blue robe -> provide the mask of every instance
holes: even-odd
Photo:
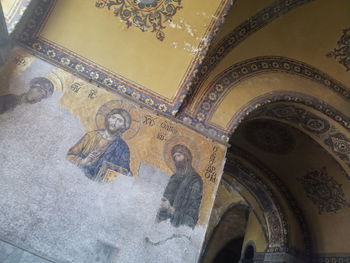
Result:
[[[131,175],[130,168],[130,153],[129,148],[125,141],[119,135],[113,140],[108,143],[105,150],[98,158],[94,163],[87,165],[82,165],[79,160],[85,159],[94,149],[94,145],[101,139],[100,135],[102,131],[93,131],[84,135],[84,137],[75,145],[69,150],[67,157],[71,162],[79,166],[84,172],[87,177],[92,180],[101,182],[103,181],[107,171],[110,170],[115,171],[118,173],[126,175]]]
[[[87,177],[93,180],[100,181],[104,179],[98,176],[101,168],[109,168],[113,170],[119,169],[116,171],[127,176],[130,171],[130,165],[129,167],[130,159],[130,153],[129,148],[125,141],[118,135],[110,144],[106,150],[99,159],[96,163],[83,167],[83,169]],[[119,168],[111,167],[108,163],[111,163],[115,165],[121,167]]]

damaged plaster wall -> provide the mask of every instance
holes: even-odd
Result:
[[[31,56],[21,49],[16,49],[7,66],[13,69],[10,74],[1,77],[9,86],[0,92],[0,159],[3,164],[0,169],[0,239],[26,250],[17,262],[24,262],[27,252],[56,262],[129,262],[163,262],[164,258],[169,262],[197,262],[204,238],[219,181],[221,176],[225,150],[223,146],[208,140],[195,132],[166,118],[153,113],[121,98],[115,94],[94,86]],[[130,122],[128,127],[109,140],[113,126],[111,116],[123,116],[123,124]],[[174,153],[185,156],[187,168],[181,174],[175,164]],[[0,247],[12,257],[14,252],[8,244]],[[170,189],[177,177],[182,178],[175,190]],[[95,161],[85,165],[81,160],[94,157]],[[178,192],[181,187],[187,193],[187,197],[180,197]],[[95,150],[88,155],[90,144],[94,144]],[[92,168],[98,168],[98,173],[92,173]],[[83,145],[85,138],[89,138],[87,144]],[[180,184],[187,179],[187,185]],[[2,69],[4,74],[10,70]],[[110,115],[114,109],[118,112]],[[78,147],[80,152],[74,152]],[[95,149],[104,149],[99,152]]]

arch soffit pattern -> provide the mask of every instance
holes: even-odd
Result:
[[[247,188],[253,195],[261,206],[264,212],[265,211],[267,202],[264,200],[269,196],[276,205],[281,217],[279,220],[282,222],[283,230],[286,234],[286,238],[288,238],[288,232],[286,218],[285,214],[278,202],[272,191],[273,191],[264,181],[260,176],[243,164],[243,162],[239,161],[236,156],[242,158],[249,163],[253,163],[256,168],[266,176],[269,181],[278,188],[293,212],[297,220],[302,231],[303,239],[305,246],[305,255],[310,256],[312,252],[312,240],[308,225],[302,211],[290,191],[277,175],[264,165],[254,156],[239,147],[235,145],[235,146],[231,148],[229,154],[230,158],[227,159],[225,171],[232,175],[232,177]],[[272,227],[271,223],[266,216],[265,219],[268,226],[268,232],[272,229],[279,231],[280,229]],[[298,254],[299,251],[294,250],[289,244],[287,251],[293,253]],[[241,169],[244,172],[236,176],[237,170]],[[261,187],[266,192],[266,196],[262,195]],[[271,252],[274,250],[269,247],[266,252]],[[275,234],[275,236],[282,235],[281,234]],[[270,237],[268,241],[270,245]],[[275,216],[278,213],[274,212]],[[272,235],[269,232],[269,237]]]
[[[283,122],[296,128],[308,137],[314,141],[336,160],[339,160],[339,165],[349,171],[350,171],[350,140],[347,135],[340,130],[326,119],[308,111],[307,107],[300,107],[293,103],[272,103],[255,111],[246,118],[246,120],[257,119],[274,119]],[[345,176],[350,180],[350,175],[342,169]],[[345,164],[344,167],[340,164]]]
[[[286,252],[290,251],[288,239],[288,232],[286,218],[285,214],[269,186],[262,181],[262,179],[240,161],[235,158],[229,158],[226,163],[225,172],[231,175],[253,195],[264,212],[268,235],[268,243],[267,252]]]

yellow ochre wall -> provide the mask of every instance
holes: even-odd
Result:
[[[257,31],[253,33],[229,52],[209,74],[207,79],[200,86],[193,103],[189,107],[190,112],[199,104],[205,92],[212,87],[213,81],[218,75],[231,66],[245,60],[263,56],[279,56],[301,61],[322,71],[346,86],[350,82],[350,76],[344,67],[336,59],[325,56],[336,47],[344,29],[349,27],[350,20],[349,16],[350,8],[349,0],[340,0],[335,3],[325,0],[320,0],[307,3],[282,15]],[[316,84],[302,83],[296,80],[289,84],[284,81],[289,80],[293,77],[277,73],[268,73],[244,81],[231,87],[232,91],[225,97],[212,117],[211,122],[221,127],[225,128],[231,116],[246,101],[272,90],[287,90],[292,89],[305,92],[330,103],[334,103],[334,97],[341,104],[340,108],[346,113],[349,108],[343,108],[342,99],[328,91],[320,85],[312,91],[310,87]],[[247,10],[242,4],[236,3],[236,13],[234,7],[226,21],[235,21],[237,12]],[[232,24],[226,23],[218,35],[218,39],[234,29]],[[271,82],[264,84],[267,78],[271,79]],[[258,91],[251,94],[254,86]],[[246,92],[238,92],[242,88]],[[259,1],[253,1],[255,5]],[[328,16],[331,19],[323,19]],[[249,13],[253,15],[254,11]]]
[[[222,0],[200,0],[182,1],[183,8],[177,11],[172,22],[164,22],[165,40],[161,41],[157,40],[154,33],[142,31],[134,25],[127,29],[124,22],[114,15],[112,10],[105,8],[100,9],[95,7],[95,0],[76,0],[72,1],[58,0],[39,36],[74,52],[79,55],[131,81],[140,85],[145,89],[169,100],[176,95],[180,84],[191,62],[199,51],[198,46],[205,34],[211,21],[218,19],[213,16]]]
[[[264,252],[267,247],[267,241],[264,235],[260,224],[256,216],[252,211],[249,216],[249,217],[244,238],[242,249],[242,254],[244,251],[244,249],[249,241],[250,241],[254,242],[255,246],[256,252]]]

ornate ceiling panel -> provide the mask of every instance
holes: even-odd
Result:
[[[126,0],[111,1],[107,0],[88,1],[84,0],[66,1],[60,0],[41,0],[20,38],[20,42],[42,57],[90,80],[147,104],[158,110],[175,115],[191,85],[193,77],[206,53],[209,44],[223,21],[223,17],[231,6],[231,0],[213,0],[209,1],[195,0],[188,1],[178,0],[144,0],[140,1]]]

